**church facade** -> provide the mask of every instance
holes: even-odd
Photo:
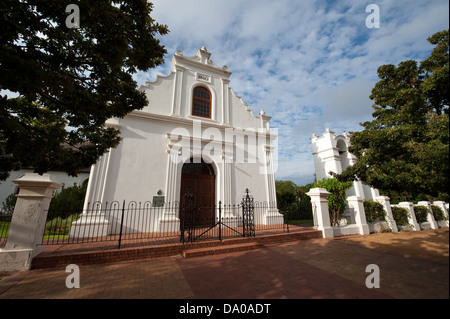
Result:
[[[98,202],[129,201],[144,202],[159,199],[159,205],[170,205],[181,202],[187,192],[193,195],[197,202],[214,206],[221,202],[224,206],[238,204],[248,188],[255,201],[268,204],[259,223],[282,222],[282,216],[276,208],[276,199],[274,173],[276,166],[274,155],[277,138],[276,132],[270,128],[270,118],[262,110],[256,115],[230,87],[230,72],[227,66],[219,67],[210,58],[211,54],[203,46],[195,56],[185,57],[181,51],[176,52],[172,59],[173,71],[166,76],[157,76],[155,81],[146,83],[138,89],[146,94],[149,104],[142,109],[133,111],[123,118],[107,120],[106,125],[120,129],[122,140],[118,147],[104,154],[91,169],[85,202],[85,207],[90,203]],[[169,209],[155,226],[156,230],[161,229],[162,222],[179,224],[180,212],[176,209]],[[95,220],[99,223],[108,223],[108,215]],[[234,212],[225,210],[222,214],[230,216]],[[83,223],[83,217],[78,223]]]

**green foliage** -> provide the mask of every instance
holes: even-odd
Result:
[[[378,202],[371,200],[364,200],[363,205],[364,203],[364,208],[367,222],[371,222],[378,221],[376,220],[384,221],[386,216],[386,213],[382,204]]]
[[[79,186],[75,184],[71,187],[63,187],[61,191],[56,193],[53,197],[51,201],[47,217],[47,221],[58,217],[64,219],[68,216],[74,213],[81,213],[82,211],[85,198],[86,190],[87,185]]]
[[[449,110],[448,106],[449,40],[448,29],[429,37],[428,41],[435,46],[429,58],[419,63],[412,60],[401,62],[398,66],[390,65],[380,66],[378,70],[379,81],[373,89],[370,97],[374,102],[373,120],[362,123],[363,131],[351,133],[351,145],[348,151],[358,158],[358,162],[336,177],[342,180],[359,180],[380,190],[394,201],[409,200],[425,197],[429,200],[445,195],[440,190],[449,190]]]
[[[13,194],[8,195],[5,200],[2,204],[2,211],[8,214],[12,214],[14,210],[17,200],[16,194],[12,193]]]
[[[314,187],[324,188],[332,194],[328,198],[328,204],[330,212],[330,217],[332,226],[339,225],[339,222],[346,205],[346,191],[352,186],[352,182],[347,181],[347,182],[340,181],[335,178],[325,178],[314,183]]]
[[[414,206],[414,212],[416,219],[419,224],[422,223],[427,222],[428,208],[424,206]]]
[[[103,1],[85,0],[77,1],[80,11],[80,28],[67,28],[66,23],[66,6],[71,2],[39,0],[33,1],[2,0],[0,7],[0,89],[19,93],[17,98],[0,97],[0,180],[6,180],[10,171],[32,166],[38,174],[57,169],[66,171],[69,175],[76,176],[78,170],[91,166],[100,156],[120,142],[120,133],[117,129],[105,126],[105,121],[113,117],[122,118],[131,111],[141,109],[149,103],[144,93],[137,90],[137,85],[132,77],[138,70],[145,71],[163,63],[166,51],[156,36],[168,34],[168,27],[156,23],[150,16],[152,4],[144,0],[128,1]]]
[[[438,221],[448,220],[448,219],[445,215],[441,207],[440,207],[436,205],[431,205],[432,212],[435,220]]]
[[[56,217],[51,220],[47,221],[45,226],[44,233],[44,237],[49,238],[64,238],[69,234],[72,223],[77,220],[82,214],[73,214],[75,215],[70,215],[65,218]]]
[[[291,181],[285,181],[277,180],[275,183],[276,188],[277,202],[278,208],[281,213],[286,216],[288,220],[303,220],[303,221],[307,220],[308,222],[313,220],[312,211],[312,207],[310,197],[305,194],[311,188],[311,184],[303,186],[298,186]]]
[[[408,218],[409,214],[407,209],[402,207],[400,207],[392,206],[391,209],[393,216],[394,220],[398,226],[405,226],[409,225],[409,221]]]
[[[296,200],[296,193],[295,195],[296,188],[296,184],[291,181],[283,181],[277,180],[275,183],[276,188],[277,200],[278,208],[282,211],[283,211],[287,210],[290,205]]]

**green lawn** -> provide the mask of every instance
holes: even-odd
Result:
[[[303,226],[310,226],[314,225],[314,221],[312,220],[289,220],[286,222],[290,225]]]
[[[10,226],[11,222],[7,221],[0,221],[0,238],[6,238],[9,231]]]

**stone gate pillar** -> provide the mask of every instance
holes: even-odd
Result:
[[[26,270],[30,269],[32,259],[43,250],[41,246],[48,210],[52,196],[54,190],[62,186],[51,175],[47,174],[40,175],[35,173],[27,173],[22,178],[13,181],[20,189],[13,214],[5,248],[0,250],[0,271]]]
[[[355,221],[359,229],[360,234],[362,235],[366,235],[370,234],[369,227],[367,224],[364,207],[363,200],[363,199],[357,196],[351,196],[347,198],[347,200],[349,207],[353,208],[354,215]]]
[[[391,228],[392,232],[398,232],[398,228],[394,219],[393,216],[390,203],[390,198],[386,196],[379,196],[375,198],[375,202],[376,201],[383,205],[383,207],[386,213],[386,221],[389,227]]]
[[[427,216],[427,221],[430,223],[431,229],[438,229],[438,226],[434,218],[434,216],[432,212],[431,205],[429,201],[419,201],[417,204],[417,206],[422,206],[426,207],[428,211]]]
[[[417,222],[414,211],[414,204],[411,202],[401,202],[397,205],[400,207],[404,208],[408,210],[408,223],[412,226],[413,230],[418,231],[420,231],[420,226]]]
[[[441,222],[445,223],[448,228],[449,224],[449,213],[447,209],[444,201],[435,201],[434,204],[435,205],[439,207],[443,210],[444,216],[448,219],[446,220]]]
[[[314,218],[318,225],[318,229],[322,230],[323,236],[325,238],[334,238],[333,228],[331,227],[329,214],[328,203],[328,198],[331,194],[327,190],[323,188],[312,188],[306,195],[310,196],[312,205]]]

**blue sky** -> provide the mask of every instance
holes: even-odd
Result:
[[[145,73],[138,73],[135,78],[139,84],[155,80],[156,74],[167,75],[171,70],[170,60],[176,50],[182,50],[185,56],[194,56],[203,44],[211,54],[211,59],[219,66],[227,65],[232,73],[230,86],[257,115],[262,108],[272,117],[271,126],[279,130],[278,168],[275,179],[293,180],[299,186],[313,181],[314,168],[310,138],[314,132],[319,136],[328,128],[338,133],[362,130],[360,123],[372,119],[372,102],[369,97],[372,88],[378,80],[377,67],[386,64],[396,64],[407,59],[422,60],[428,56],[433,47],[425,40],[431,35],[449,27],[449,0],[420,0],[416,1],[394,0],[367,1],[283,0],[278,1],[260,0],[153,0],[154,8],[152,17],[160,23],[168,25],[170,33],[160,38],[168,51],[165,64]],[[380,28],[366,28],[366,6],[375,3],[380,9]]]

